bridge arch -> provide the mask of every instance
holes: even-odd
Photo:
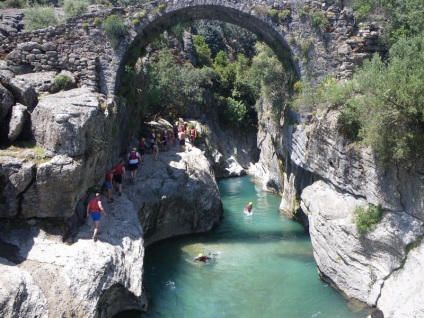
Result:
[[[145,23],[140,23],[140,25],[133,30],[130,41],[126,46],[126,50],[121,59],[117,73],[116,81],[114,91],[118,90],[120,76],[124,70],[125,65],[133,63],[130,51],[134,48],[141,48],[146,46],[151,39],[168,29],[180,21],[189,22],[197,20],[217,20],[233,24],[248,30],[257,35],[259,39],[268,45],[276,54],[281,61],[287,65],[287,61],[293,68],[297,76],[300,78],[304,72],[299,61],[294,59],[296,48],[290,46],[287,39],[289,37],[287,33],[271,21],[271,19],[257,13],[253,7],[249,5],[249,1],[239,2],[224,0],[216,1],[193,0],[195,1],[175,1],[176,4],[168,5],[161,14]]]

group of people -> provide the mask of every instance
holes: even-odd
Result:
[[[194,126],[189,127],[185,121],[179,128],[179,121],[171,128],[165,128],[160,133],[159,129],[151,129],[147,138],[141,138],[137,147],[132,147],[127,156],[129,173],[132,179],[136,178],[138,167],[142,162],[147,149],[151,148],[156,160],[158,160],[159,147],[163,151],[169,150],[169,146],[180,145],[180,151],[185,151],[185,140],[188,136],[191,144],[193,145],[197,136],[197,132]],[[104,183],[107,193],[107,203],[114,203],[113,194],[114,185],[120,197],[122,193],[122,187],[123,177],[127,175],[123,159],[121,159],[116,165],[105,171]],[[100,197],[101,193],[97,192],[94,198],[89,201],[86,210],[87,218],[90,214],[94,224],[93,240],[97,240],[97,238],[101,214],[107,215],[101,203]]]
[[[181,152],[185,151],[186,143],[186,139],[188,138],[191,145],[194,145],[195,141],[197,137],[197,132],[193,124],[189,129],[187,122],[184,122],[180,127],[179,122],[175,122],[172,128],[164,128],[161,130],[152,128],[148,134],[147,138],[141,138],[139,142],[138,149],[142,157],[147,149],[151,149],[151,150],[155,157],[155,160],[158,160],[159,151],[168,151],[173,147],[179,145]]]
[[[120,160],[117,164],[109,169],[105,171],[104,185],[107,191],[107,195],[108,203],[113,203],[114,199],[112,198],[113,192],[114,183],[119,196],[121,196],[122,192],[122,186],[123,178],[126,174],[126,172],[124,164],[124,160]],[[105,210],[101,202],[101,193],[97,192],[94,198],[91,199],[87,205],[86,210],[86,215],[87,217],[91,216],[94,224],[94,230],[92,238],[95,242],[97,240],[97,236],[99,233],[99,226],[102,212],[105,216],[106,214]]]

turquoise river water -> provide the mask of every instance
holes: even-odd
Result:
[[[145,281],[150,297],[149,310],[147,314],[131,314],[132,317],[267,317],[307,318],[311,317],[328,318],[347,318],[366,317],[368,312],[345,299],[332,288],[319,279],[313,256],[310,239],[302,226],[279,213],[280,197],[262,191],[253,184],[248,177],[223,179],[219,183],[224,209],[224,217],[219,227],[207,234],[175,238],[155,244],[146,250],[145,265]],[[210,256],[212,260],[206,263],[192,261],[200,253]],[[253,216],[247,216],[242,209],[249,201],[253,202]],[[131,317],[129,312],[119,317]]]

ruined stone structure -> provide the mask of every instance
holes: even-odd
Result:
[[[142,6],[125,8],[117,8],[85,15],[77,18],[68,20],[67,24],[41,30],[16,32],[9,30],[6,36],[0,35],[0,57],[7,58],[8,62],[16,66],[28,65],[35,71],[67,70],[77,73],[80,82],[88,85],[106,95],[114,94],[125,65],[131,65],[132,50],[138,51],[154,37],[179,21],[190,21],[198,19],[213,19],[229,22],[250,30],[271,47],[282,60],[290,61],[299,77],[307,77],[320,78],[328,74],[341,78],[349,77],[356,65],[378,50],[377,40],[379,32],[369,29],[359,30],[355,28],[355,22],[353,12],[332,6],[328,7],[318,2],[306,2],[299,4],[295,1],[273,1],[188,0],[184,1],[157,1]],[[121,39],[118,45],[113,47],[101,28],[101,21],[113,14],[118,14],[124,16],[128,29],[127,37]],[[329,25],[321,25],[315,20],[318,14],[328,17]]]

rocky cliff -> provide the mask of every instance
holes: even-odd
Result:
[[[262,145],[261,157],[254,171],[265,187],[282,195],[281,209],[287,214],[304,222],[309,228],[315,257],[321,277],[348,296],[380,308],[390,317],[419,317],[424,308],[418,301],[423,293],[415,291],[423,286],[424,280],[416,276],[415,272],[424,259],[421,241],[424,232],[423,163],[415,163],[407,168],[395,165],[383,167],[375,160],[370,150],[348,142],[338,132],[337,113],[332,111],[314,116],[310,114],[302,115],[288,111],[283,121],[278,124],[261,119],[262,123],[258,138],[258,144]],[[354,212],[357,207],[370,205],[381,205],[383,210],[382,220],[370,231],[364,235],[359,235],[355,222]]]
[[[45,80],[49,74],[32,75],[20,79],[15,91],[11,87],[13,75],[3,72],[5,86],[0,110],[7,114],[3,118],[7,124],[6,132],[14,130],[17,125],[11,120],[16,101],[20,98],[23,116],[16,120],[22,127],[16,135],[16,145],[0,151],[0,266],[3,272],[0,290],[0,317],[111,317],[121,310],[133,309],[146,310],[147,302],[142,285],[144,245],[173,236],[208,231],[219,222],[222,212],[220,197],[213,170],[203,152],[197,148],[179,153],[177,148],[161,153],[157,162],[150,153],[146,157],[137,179],[125,179],[124,192],[112,205],[103,200],[108,215],[101,220],[101,234],[97,243],[92,240],[92,221],[84,216],[89,193],[102,184],[105,168],[116,163],[128,133],[127,124],[131,115],[123,102],[118,105],[114,100],[85,87],[55,93],[46,87],[54,85],[54,81]],[[113,134],[113,125],[122,125],[119,137]],[[47,93],[42,93],[39,89],[40,80],[44,83]],[[35,140],[35,144],[28,142],[26,133]],[[33,91],[36,95],[35,99],[31,98]],[[14,141],[10,138],[4,144]]]

